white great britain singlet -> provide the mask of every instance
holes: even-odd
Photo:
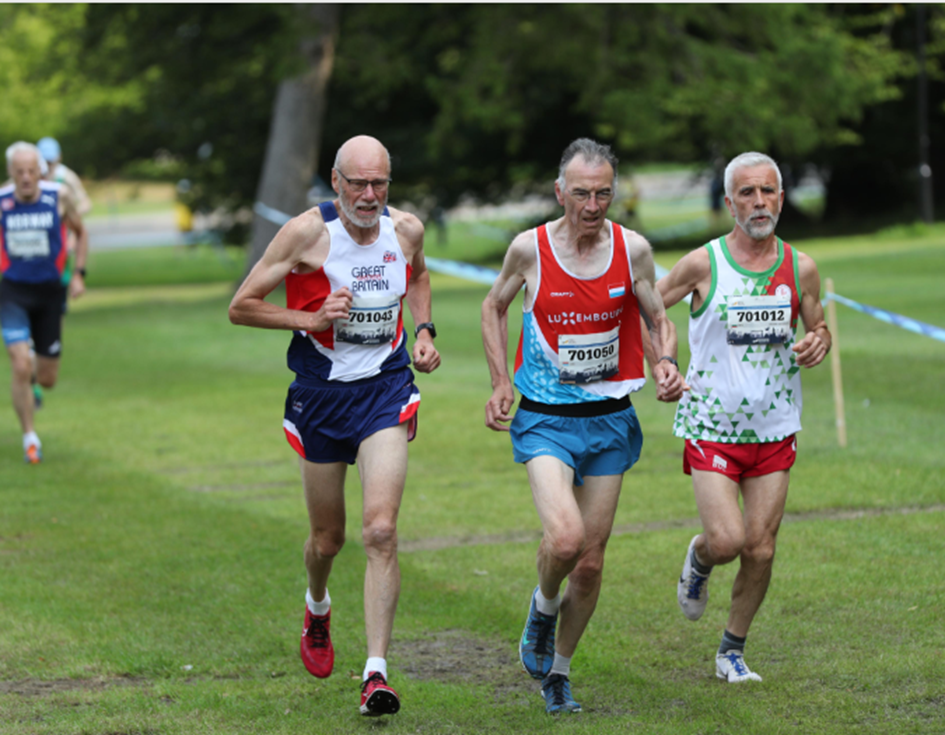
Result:
[[[778,238],[778,258],[769,270],[758,273],[745,270],[734,261],[722,237],[707,244],[712,276],[710,291],[702,305],[690,314],[689,325],[690,362],[686,380],[691,388],[679,402],[674,423],[674,435],[685,439],[727,443],[761,443],[781,441],[799,431],[802,406],[800,371],[791,348],[794,343],[801,294],[796,250]]]
[[[402,301],[407,291],[411,268],[402,251],[388,210],[381,216],[379,237],[369,245],[357,244],[347,232],[331,202],[319,204],[330,238],[330,251],[320,270],[303,274],[292,272],[286,277],[287,308],[315,312],[321,307],[328,295],[342,287],[347,287],[354,296],[348,319],[337,319],[325,330],[318,332],[294,332],[288,352],[288,365],[300,379],[349,382],[409,366],[402,312]]]

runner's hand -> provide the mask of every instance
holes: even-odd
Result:
[[[413,359],[414,367],[419,371],[425,373],[430,373],[440,365],[441,360],[440,356],[426,330],[423,330],[414,342],[413,351]]]
[[[824,359],[828,351],[827,343],[814,331],[807,333],[803,339],[792,347],[792,351],[796,353],[796,361],[799,366],[809,368],[816,366]]]
[[[676,402],[681,398],[684,392],[690,389],[676,366],[665,360],[657,363],[653,370],[653,375],[656,386],[656,395],[658,400],[664,402]]]
[[[509,431],[509,427],[505,425],[514,418],[509,413],[514,403],[514,393],[510,385],[506,385],[494,389],[493,393],[485,407],[485,425],[495,431]]]
[[[74,272],[70,280],[68,288],[69,288],[69,294],[71,298],[77,298],[85,293],[86,288],[85,287],[84,279],[80,273]]]
[[[320,332],[329,328],[334,320],[348,317],[353,298],[352,294],[347,287],[343,287],[328,295],[320,309],[313,314],[314,323],[308,332]]]

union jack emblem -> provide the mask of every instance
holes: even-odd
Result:
[[[14,207],[14,202],[12,198],[8,198],[0,200],[0,204],[3,210],[12,210]]]
[[[392,263],[396,261],[397,257],[395,253],[391,251],[385,251],[383,258],[383,263]]]

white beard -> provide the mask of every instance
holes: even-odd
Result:
[[[739,226],[754,240],[763,240],[772,235],[775,230],[779,218],[779,214],[773,214],[768,211],[766,219],[760,220],[753,220],[750,218],[745,221],[738,219],[736,220]]]
[[[383,213],[384,204],[378,201],[378,206],[374,214],[369,217],[365,217],[359,214],[356,209],[348,204],[343,195],[338,198],[340,207],[345,215],[355,226],[366,229],[372,228],[378,224]]]

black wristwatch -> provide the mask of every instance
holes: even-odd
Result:
[[[660,358],[657,362],[667,361],[671,363],[678,368],[678,364],[677,360],[669,356],[664,356]]]
[[[86,276],[86,268],[82,267],[84,268],[78,268],[76,272],[83,278],[87,277]]]
[[[430,334],[431,338],[436,338],[437,335],[434,323],[430,322],[426,322],[417,325],[415,329],[415,337],[418,336],[420,331],[424,329],[428,330]]]

